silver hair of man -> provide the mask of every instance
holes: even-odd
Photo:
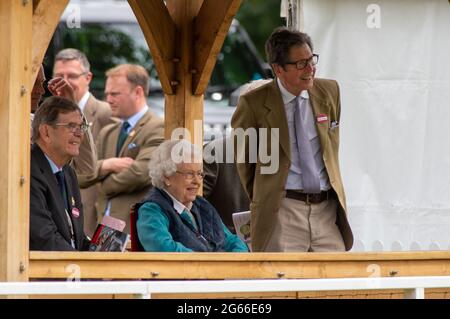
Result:
[[[183,163],[202,163],[202,152],[200,148],[187,140],[182,139],[180,140],[168,140],[159,145],[152,153],[152,157],[149,163],[149,174],[153,185],[160,188],[164,188],[164,178],[174,175],[177,170],[177,165]]]
[[[55,57],[55,62],[58,61],[66,61],[75,60],[79,61],[83,69],[83,72],[90,72],[90,64],[85,54],[82,52],[76,49],[72,48],[66,48],[68,49],[64,49],[57,53]]]

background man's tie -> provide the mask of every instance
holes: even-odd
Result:
[[[128,129],[130,126],[130,125],[126,120],[122,125],[119,135],[117,143],[116,152],[116,156],[119,156],[119,154],[126,139],[128,135]]]

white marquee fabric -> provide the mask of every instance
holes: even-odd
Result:
[[[340,133],[341,144],[340,155],[342,174],[346,190],[350,221],[355,235],[355,251],[426,250],[450,250],[450,42],[450,3],[446,0],[384,0],[370,1],[348,0],[305,0],[300,3],[304,20],[300,24],[313,38],[316,53],[321,54],[316,76],[335,79],[340,83],[342,110]]]

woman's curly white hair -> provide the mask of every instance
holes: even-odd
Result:
[[[186,163],[202,163],[202,154],[201,149],[197,146],[184,139],[179,140],[168,140],[159,145],[153,152],[149,164],[149,174],[153,185],[160,188],[164,188],[164,178],[174,175],[177,170],[177,164]]]

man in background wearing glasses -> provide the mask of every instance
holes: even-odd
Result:
[[[268,60],[276,76],[274,80],[241,96],[232,119],[232,129],[241,128],[245,130],[253,128],[258,131],[257,148],[266,147],[265,153],[279,149],[279,166],[275,173],[265,174],[263,159],[258,158],[255,164],[248,161],[253,145],[247,142],[242,145],[235,145],[237,155],[244,149],[246,162],[236,164],[243,185],[251,201],[251,234],[253,251],[279,252],[300,251],[340,251],[349,250],[353,243],[353,236],[346,215],[345,195],[340,174],[338,158],[339,138],[340,104],[339,88],[335,80],[315,79],[316,66],[319,56],[313,53],[312,41],[307,34],[281,27],[275,30],[266,42],[266,52]],[[259,134],[261,128],[269,129],[269,133],[265,135]],[[279,145],[272,146],[271,133]]]
[[[73,158],[71,164],[77,175],[78,179],[82,179],[92,175],[95,171],[96,161],[97,157],[93,138],[90,128],[84,133],[84,138],[80,147],[80,155]],[[34,114],[38,108],[45,92],[44,83],[46,79],[43,66],[41,65],[38,71],[31,94],[31,112],[30,117],[32,126]],[[50,80],[47,85],[48,89],[52,95],[66,98],[72,101],[76,102],[75,93],[73,88],[67,80],[61,77],[57,77]],[[31,130],[30,136],[33,141],[33,130]],[[86,118],[83,116],[83,121],[87,124]]]
[[[98,100],[89,91],[89,85],[92,80],[93,75],[90,69],[90,64],[85,54],[77,49],[68,48],[60,51],[55,57],[55,62],[53,68],[53,78],[62,78],[68,82],[74,90],[75,100],[83,113],[89,125],[93,140],[92,148],[94,148],[97,141],[100,130],[108,124],[114,123],[114,118],[111,117],[111,110],[107,102]],[[86,179],[84,174],[81,175],[77,172],[80,185],[82,187],[81,192],[84,209],[84,215],[85,221],[84,225],[86,234],[92,237],[97,225],[97,216],[95,208],[95,202],[97,201],[98,193],[96,185],[86,188],[84,186]],[[76,159],[75,164],[80,163],[86,163],[91,161],[92,153],[89,148],[83,147],[88,143],[84,143],[80,149],[80,156]],[[98,160],[95,152],[94,164]],[[91,170],[88,174],[92,175],[95,171]]]
[[[33,135],[33,144],[31,150],[30,213],[30,250],[60,251],[87,250],[89,242],[83,230],[83,212],[79,188],[75,172],[69,164],[72,159],[79,155],[81,142],[89,127],[84,123],[82,114],[76,103],[65,98],[53,96],[47,99],[37,108],[32,125]]]

